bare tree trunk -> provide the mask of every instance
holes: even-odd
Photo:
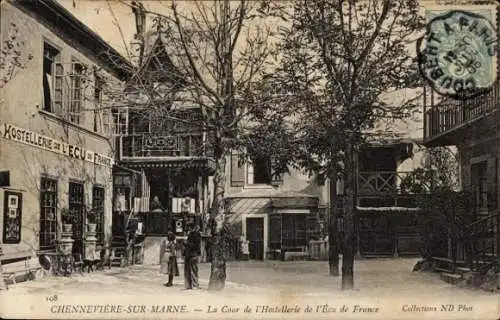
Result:
[[[212,236],[211,241],[211,269],[209,283],[209,290],[221,290],[225,287],[226,273],[226,250],[224,229],[225,217],[224,199],[225,185],[225,173],[226,159],[224,155],[220,150],[216,150],[215,155],[214,193],[214,201],[212,206],[211,227]]]
[[[355,159],[351,143],[347,145],[345,156],[345,181],[344,188],[345,192],[344,197],[345,200],[344,205],[344,214],[343,218],[344,226],[344,236],[342,250],[343,255],[342,258],[342,290],[352,290],[354,287],[354,260],[356,249],[355,217],[356,212],[355,207]]]
[[[337,217],[336,213],[337,189],[336,187],[337,183],[337,175],[335,169],[330,175],[330,186],[329,195],[330,201],[329,224],[329,272],[331,276],[339,276],[339,257],[338,236]]]

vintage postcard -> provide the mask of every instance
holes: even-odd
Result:
[[[500,6],[497,1],[383,0],[2,0],[0,10],[0,317],[14,319],[463,319],[500,320],[500,88],[498,76]]]

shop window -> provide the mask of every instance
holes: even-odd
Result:
[[[56,247],[57,234],[56,229],[57,225],[56,221],[57,211],[57,180],[44,177],[41,178],[40,201],[40,221],[39,244],[39,250],[43,251],[46,250],[54,250]]]
[[[47,43],[44,43],[43,64],[43,78],[42,80],[44,97],[43,106],[43,110],[54,113],[59,113],[62,111],[63,89],[63,66],[61,62],[61,54],[59,50]]]
[[[282,226],[281,215],[279,214],[271,214],[269,217],[269,247],[272,249],[279,249],[281,248]]]
[[[282,214],[282,239],[283,247],[296,247],[303,246],[307,245],[306,236],[306,216],[303,214]]]
[[[99,244],[103,244],[104,238],[104,210],[105,196],[105,192],[104,188],[98,186],[94,186],[92,193],[92,206],[95,214],[96,232],[97,232],[96,236]]]
[[[69,121],[78,124],[80,123],[80,117],[83,101],[83,93],[84,71],[84,67],[80,62],[73,61],[72,65],[71,84],[71,88],[69,110]]]
[[[82,183],[70,182],[69,185],[69,200],[68,202],[70,214],[72,215],[73,227],[73,234],[75,241],[79,240],[81,241],[83,233],[83,219],[85,207],[84,196],[84,186]]]

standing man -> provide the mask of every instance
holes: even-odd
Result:
[[[201,254],[201,235],[199,231],[199,226],[191,224],[187,226],[189,231],[186,243],[185,254],[184,268],[185,286],[186,289],[199,289],[198,272],[198,258]]]

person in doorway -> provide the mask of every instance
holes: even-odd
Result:
[[[164,208],[161,202],[160,201],[158,196],[154,196],[151,205],[151,210],[154,212],[163,212],[164,210]]]
[[[160,256],[160,273],[168,275],[168,282],[163,285],[170,287],[173,285],[173,280],[174,276],[179,276],[179,272],[176,254],[176,238],[174,232],[168,232],[167,236],[162,242]]]
[[[199,227],[192,224],[188,225],[188,231],[189,231],[185,247],[185,255],[184,267],[185,289],[199,289],[198,272],[198,260],[201,253],[201,235],[199,231]]]

